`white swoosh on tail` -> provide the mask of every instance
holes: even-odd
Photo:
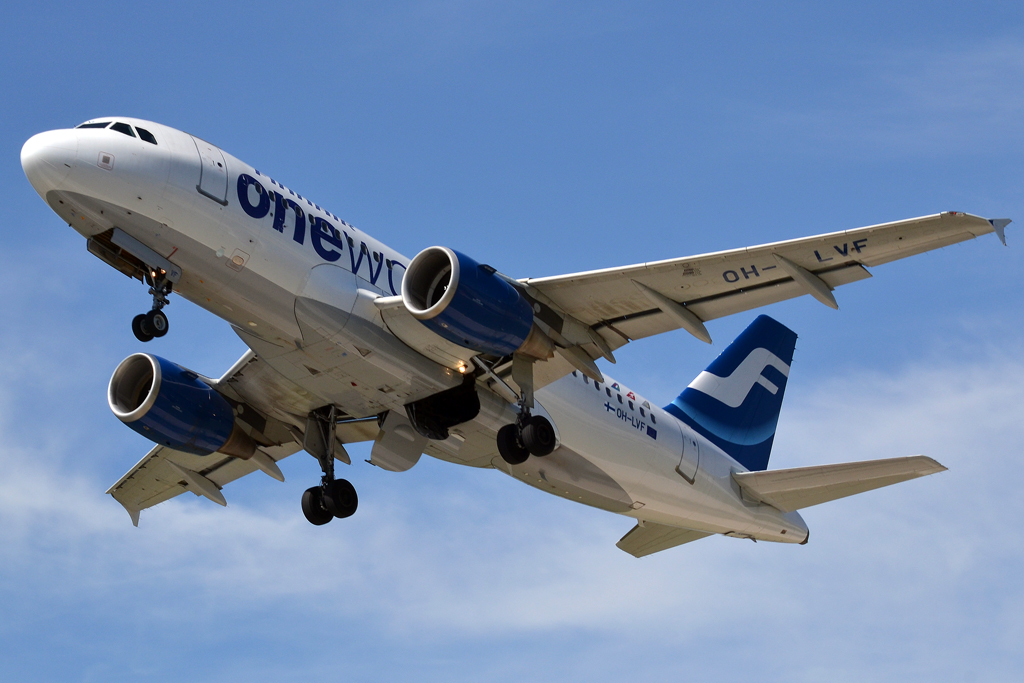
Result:
[[[787,377],[790,369],[788,365],[767,349],[759,347],[751,351],[741,364],[727,377],[719,377],[707,371],[702,372],[687,386],[713,397],[728,406],[734,408],[739,407],[746,398],[755,383],[763,386],[774,395],[779,388],[761,374],[768,365],[774,367]]]

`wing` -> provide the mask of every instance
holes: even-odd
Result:
[[[948,469],[932,459],[924,456],[907,457],[776,470],[736,473],[732,475],[747,499],[768,504],[784,512],[797,510],[939,472]]]
[[[638,524],[617,542],[616,546],[622,550],[638,558],[710,536],[710,533],[646,522],[642,525]]]
[[[221,505],[226,505],[226,500],[220,491],[223,486],[241,477],[261,469],[280,481],[285,480],[275,462],[299,450],[299,443],[293,442],[279,446],[259,449],[252,459],[247,461],[220,454],[201,457],[157,445],[107,491],[128,511],[134,525],[138,527],[140,511],[153,506],[190,490],[197,496],[204,496]],[[259,465],[256,458],[263,460]]]
[[[221,379],[207,381],[233,403],[240,424],[260,446],[248,461],[218,453],[199,456],[157,445],[107,491],[128,511],[134,524],[138,526],[140,511],[158,504],[187,491],[207,498],[221,505],[227,505],[221,489],[229,483],[253,472],[261,471],[280,481],[285,481],[277,462],[301,449],[302,434],[296,416],[282,411],[282,407],[297,406],[303,410],[310,399],[308,393],[273,370],[249,350]],[[341,444],[372,440],[379,430],[375,419],[346,422],[338,425],[337,437]],[[347,462],[348,456],[343,447],[336,449],[336,457]]]
[[[945,213],[799,239],[703,255],[553,277],[520,280],[528,292],[563,314],[598,332],[611,351],[631,341],[683,327],[706,342],[711,340],[702,322],[807,294],[831,306],[836,306],[831,291],[841,285],[870,277],[868,268],[960,242],[995,231],[1005,245],[1003,231],[1009,219],[990,220],[958,212]],[[593,358],[605,355],[596,343],[585,347]]]

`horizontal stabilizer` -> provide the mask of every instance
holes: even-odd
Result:
[[[733,478],[741,488],[745,497],[768,504],[784,512],[789,512],[942,471],[948,469],[932,459],[924,456],[908,457],[778,470],[734,473]]]
[[[616,545],[622,550],[638,558],[706,537],[710,535],[710,533],[668,526],[645,521],[642,527],[640,523],[620,539]]]

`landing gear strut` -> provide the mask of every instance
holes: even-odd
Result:
[[[533,360],[517,354],[513,357],[512,376],[520,388],[519,402],[519,414],[514,424],[506,425],[499,430],[497,436],[497,444],[500,455],[509,465],[518,465],[526,461],[531,454],[538,457],[546,456],[554,450],[556,443],[554,428],[545,417],[531,414],[534,405],[533,386]]]
[[[343,479],[335,479],[334,466],[334,448],[337,419],[335,406],[326,406],[313,412],[308,416],[303,445],[304,449],[317,459],[323,472],[320,485],[307,489],[302,495],[302,511],[307,520],[314,525],[323,525],[335,518],[345,518],[350,516],[357,510],[358,498],[355,490],[351,483]]]
[[[137,315],[132,321],[132,330],[137,339],[146,343],[154,338],[164,336],[169,328],[168,319],[161,309],[170,303],[168,299],[173,286],[163,270],[147,271],[146,280],[150,287],[149,293],[153,296],[152,309],[147,313]]]

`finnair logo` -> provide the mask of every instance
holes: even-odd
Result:
[[[762,375],[763,370],[770,365],[787,377],[791,367],[766,348],[756,348],[749,353],[742,363],[727,377],[719,377],[707,371],[703,371],[688,386],[712,397],[734,409],[741,405],[755,384],[760,384],[773,395],[778,392],[778,387]]]

